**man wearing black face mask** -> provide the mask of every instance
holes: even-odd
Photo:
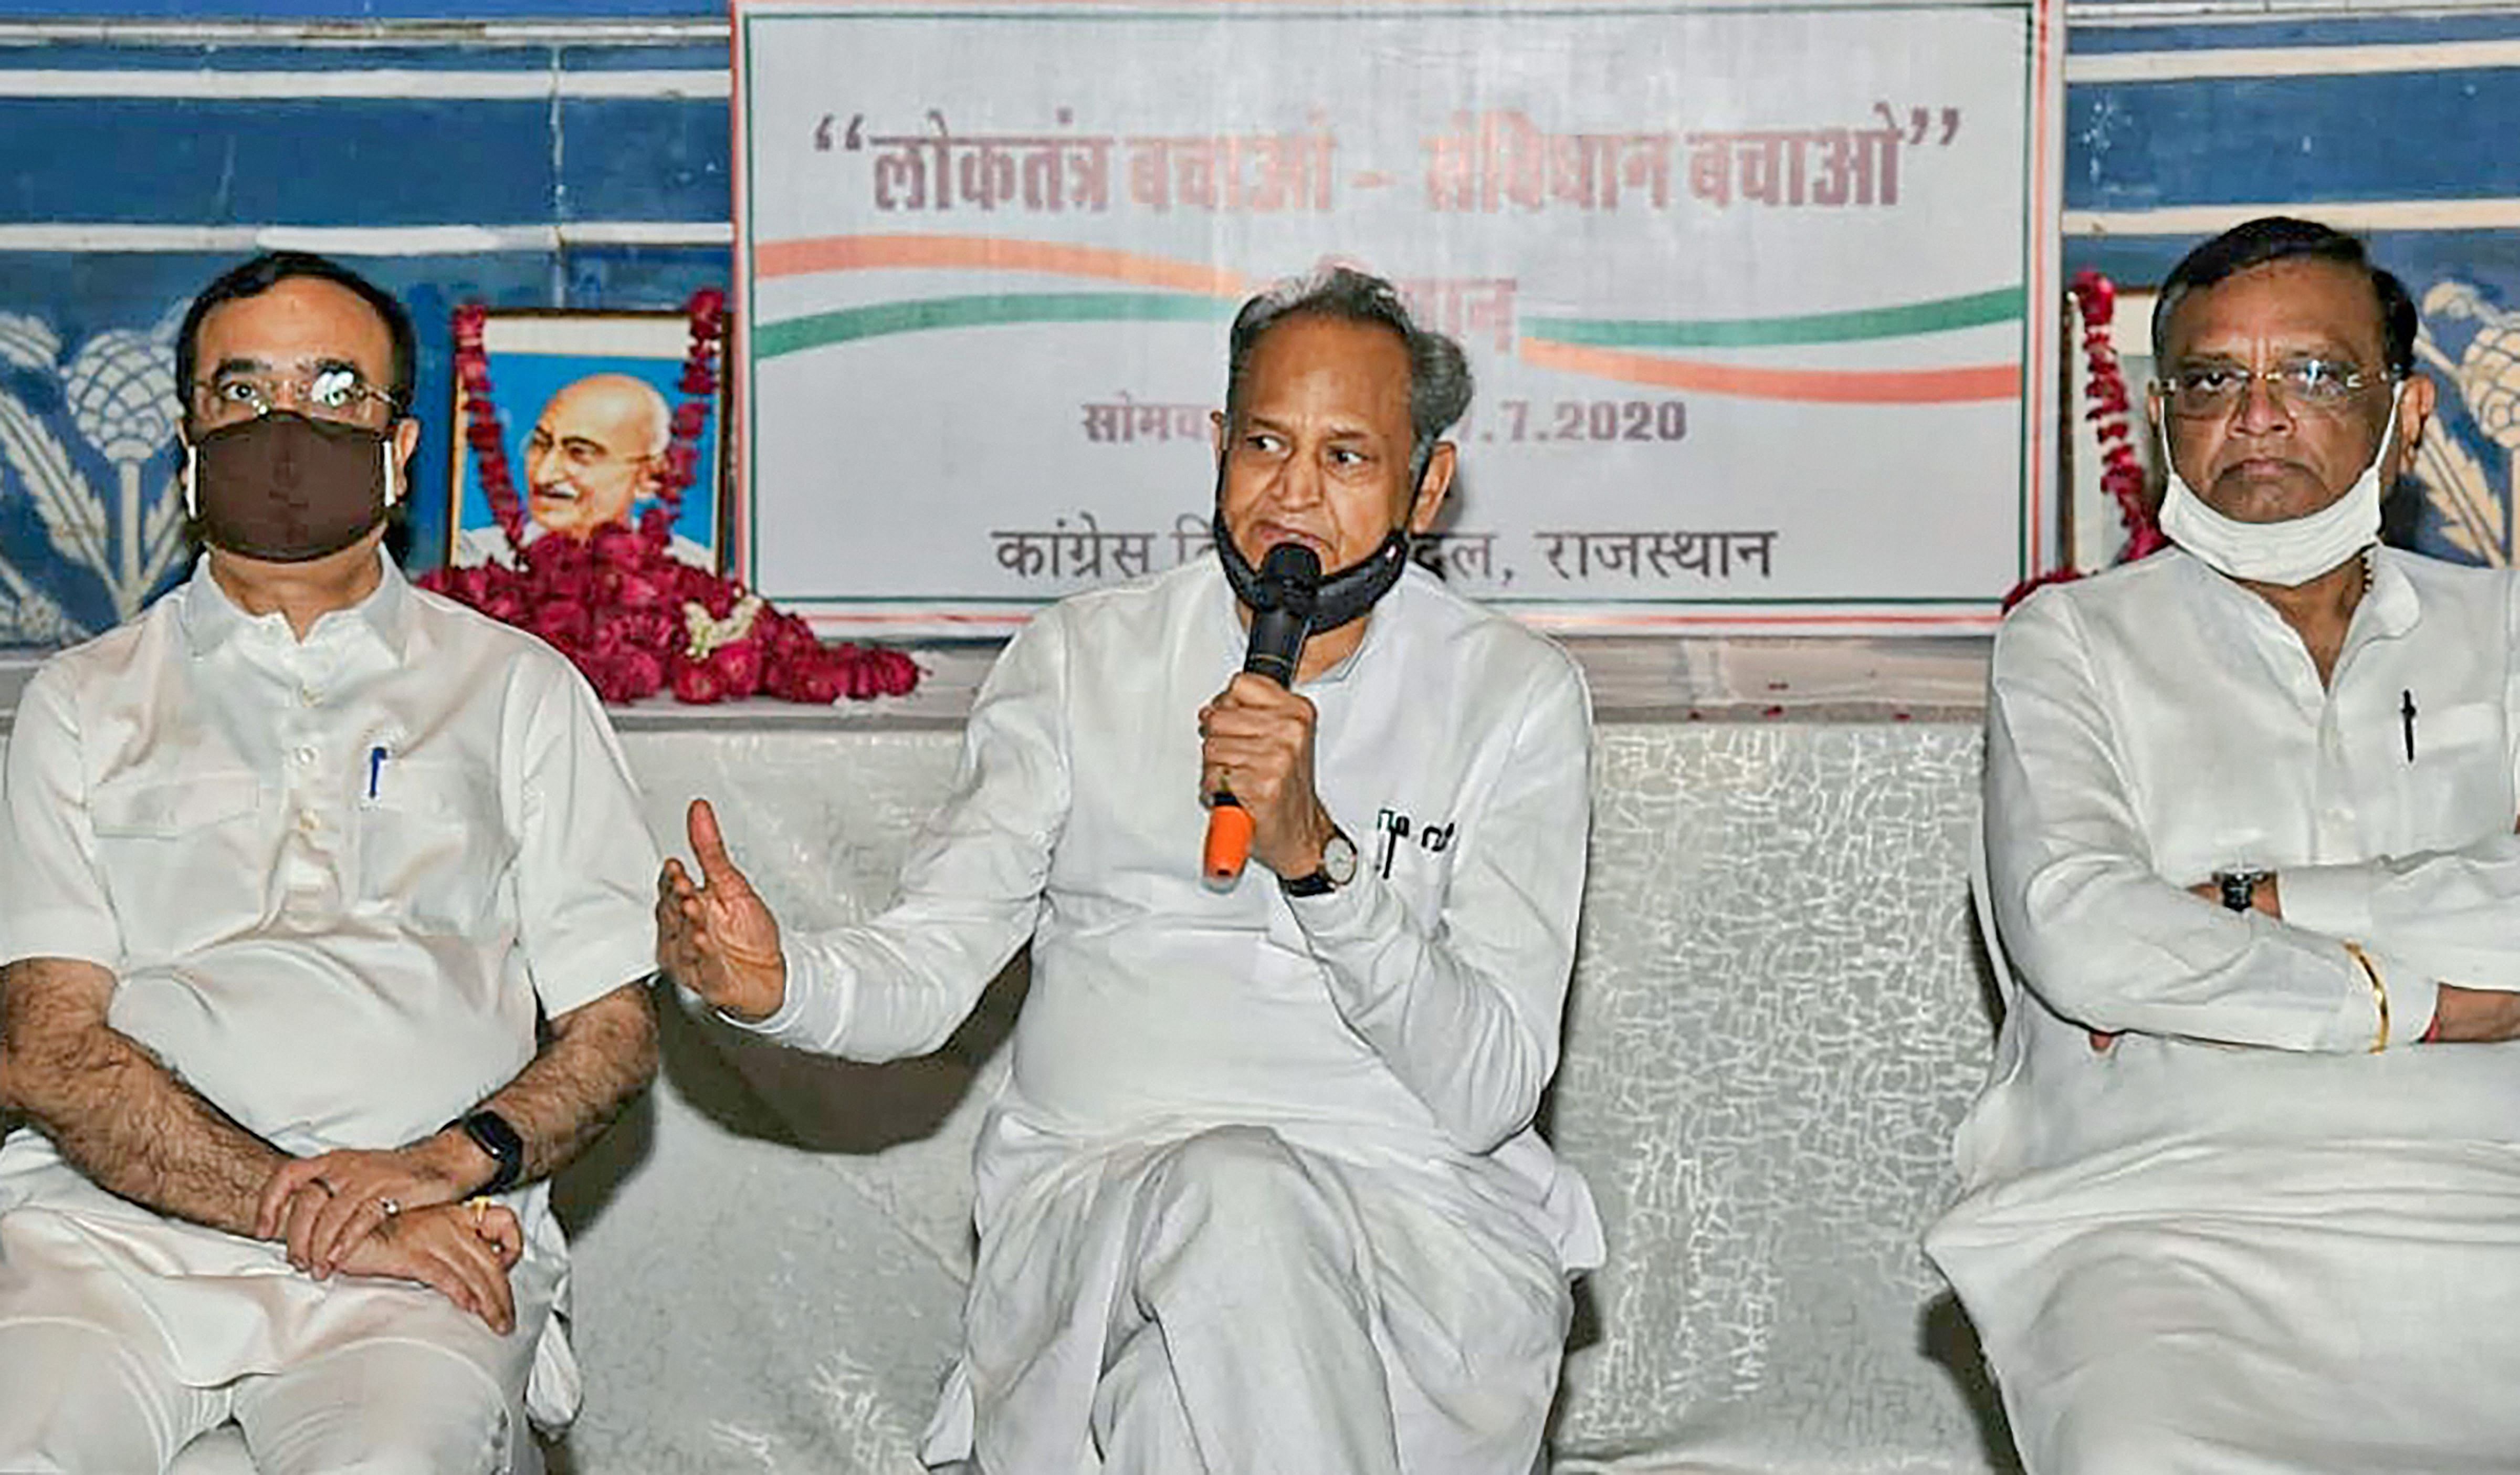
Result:
[[[1449,593],[1405,556],[1449,490],[1456,451],[1439,438],[1468,402],[1459,347],[1416,327],[1388,284],[1343,269],[1253,300],[1236,321],[1217,486],[1218,559],[1063,601],[1015,636],[973,708],[960,783],[908,865],[897,905],[866,925],[788,940],[730,860],[705,802],[691,807],[698,881],[670,860],[659,887],[660,962],[734,1021],[798,1047],[878,1060],[936,1049],[1017,946],[1031,941],[1033,973],[1007,1083],[977,1150],[979,1244],[961,1360],[929,1434],[929,1458],[975,1457],[993,1475],[1252,1471],[1527,1475],[1539,1451],[1568,1314],[1567,1271],[1598,1263],[1599,1232],[1586,1189],[1531,1127],[1555,1059],[1588,838],[1589,714],[1580,676],[1562,651]],[[1291,541],[1328,570],[1290,690],[1238,670],[1244,657],[1256,565]],[[1251,815],[1251,867],[1229,889],[1201,885],[1202,803],[1223,789]]]
[[[654,863],[627,773],[591,690],[540,642],[406,584],[380,546],[413,448],[411,327],[398,304],[362,278],[319,257],[280,253],[231,270],[197,299],[179,339],[188,505],[206,548],[192,579],[136,621],[50,662],[26,688],[0,781],[0,1103],[30,1122],[0,1146],[0,1470],[158,1471],[192,1439],[233,1418],[261,1472],[539,1470],[527,1420],[562,1423],[574,1408],[575,1377],[554,1312],[566,1259],[542,1179],[578,1152],[654,1069],[647,881]]]

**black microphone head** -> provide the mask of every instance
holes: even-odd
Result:
[[[1291,541],[1273,546],[1264,557],[1252,599],[1253,618],[1244,669],[1291,687],[1303,644],[1309,635],[1321,574],[1319,557],[1309,546]]]
[[[1311,547],[1300,542],[1285,541],[1269,548],[1259,571],[1259,582],[1265,598],[1279,607],[1308,615],[1323,573],[1319,557]]]

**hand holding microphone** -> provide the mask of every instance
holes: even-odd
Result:
[[[1285,542],[1271,548],[1262,562],[1243,673],[1200,714],[1209,817],[1202,858],[1202,873],[1211,885],[1231,886],[1244,868],[1255,836],[1255,815],[1244,800],[1273,805],[1289,785],[1281,779],[1301,777],[1300,794],[1310,799],[1311,706],[1289,691],[1309,632],[1322,570],[1317,554],[1303,543]],[[1245,769],[1250,792],[1238,796],[1227,786],[1226,773]]]

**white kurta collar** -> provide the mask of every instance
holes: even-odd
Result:
[[[197,659],[209,656],[248,629],[275,629],[281,638],[295,644],[281,614],[254,616],[240,608],[210,573],[208,553],[198,558],[192,576],[178,592],[180,618],[189,652]],[[382,568],[379,586],[353,606],[320,616],[305,643],[354,637],[362,629],[374,638],[384,654],[398,661],[403,656],[410,625],[411,590],[399,570],[380,546],[376,554]]]

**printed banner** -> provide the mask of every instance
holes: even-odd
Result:
[[[737,15],[744,521],[737,566],[761,592],[834,630],[1007,628],[1049,597],[1166,568],[1204,552],[1230,315],[1249,293],[1336,258],[1398,281],[1424,320],[1463,342],[1478,381],[1452,509],[1419,557],[1464,592],[1557,628],[1982,629],[2048,546],[2053,428],[2054,16],[2034,4],[1712,10],[1632,5],[1312,9],[1209,5],[912,9],[739,0]]]

